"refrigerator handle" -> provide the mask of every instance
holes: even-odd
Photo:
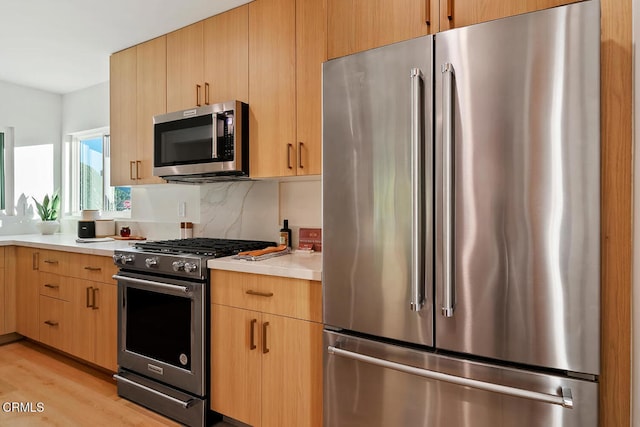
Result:
[[[328,346],[327,350],[328,354],[339,356],[402,372],[405,373],[418,376],[432,380],[448,382],[455,385],[474,388],[485,391],[497,393],[558,405],[568,409],[573,409],[574,404],[571,389],[567,387],[559,387],[559,395],[555,395],[492,383],[443,373],[415,367],[346,350],[331,346]]]
[[[423,216],[421,183],[423,174],[423,128],[424,122],[422,118],[422,87],[424,76],[420,68],[412,68],[410,73],[411,81],[411,180],[412,206],[412,247],[411,294],[410,309],[416,312],[420,311],[424,304],[424,291],[425,287],[423,269],[424,262],[422,233],[423,229],[422,220]]]
[[[442,161],[443,175],[443,256],[443,298],[441,312],[444,317],[453,317],[454,311],[453,254],[453,235],[454,201],[453,191],[454,187],[454,153],[454,123],[453,90],[454,69],[452,63],[444,63],[442,67],[442,88],[443,92],[442,99],[442,143],[443,157]]]

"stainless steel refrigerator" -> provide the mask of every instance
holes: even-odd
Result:
[[[598,378],[600,371],[600,134],[599,83],[600,5],[593,0],[443,32],[328,61],[323,67],[323,272],[325,340],[324,363],[324,426],[474,426],[597,426]]]

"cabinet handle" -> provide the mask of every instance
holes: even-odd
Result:
[[[58,289],[59,287],[59,285],[48,284],[44,284],[44,288],[45,287],[52,289]]]
[[[287,143],[287,163],[288,169],[293,169],[293,167],[291,163],[291,152],[293,148],[293,144],[289,143],[288,145]]]
[[[269,322],[267,322],[263,323],[262,331],[263,333],[263,351],[262,349],[263,354],[265,354],[269,352],[269,349],[267,345],[267,327],[269,326]]]
[[[86,290],[86,307],[88,308],[92,307],[92,304],[90,302],[90,298],[91,290],[94,288],[90,287],[87,287]]]
[[[250,323],[250,350],[253,350],[257,348],[255,344],[255,326],[257,322],[257,319],[252,319]]]
[[[430,8],[431,10],[430,4],[430,0],[426,0],[425,8],[426,6],[425,21],[426,25],[430,25],[430,20],[431,22],[430,16],[431,18],[431,13]]]
[[[54,259],[53,260],[51,259],[46,259],[45,258],[44,263],[57,265],[58,263],[59,265],[59,261]]]
[[[447,16],[448,20],[453,20],[453,4],[454,0],[447,0]]]
[[[139,161],[136,161],[136,178],[137,180],[141,179],[140,175],[141,165],[141,161],[137,160]]]
[[[35,252],[33,253],[32,254],[32,270],[39,270],[39,252]]]
[[[304,168],[303,164],[302,163],[302,149],[304,145],[304,143],[303,142],[299,142],[298,145],[298,166],[300,169]]]
[[[196,106],[199,107],[201,106],[200,98],[201,92],[201,85],[197,84],[196,85]]]
[[[134,176],[134,172],[133,172],[135,165],[136,162],[134,161],[130,161],[130,179],[132,180],[136,180],[136,177]]]
[[[90,271],[101,271],[101,267],[85,266],[84,269]]]
[[[57,326],[59,322],[53,321],[48,320],[44,322],[46,324],[50,326]]]
[[[210,88],[209,83],[205,82],[205,105],[209,105],[209,98]]]
[[[251,290],[248,290],[247,289],[246,294],[250,295],[266,297],[272,297],[274,294],[271,292],[266,292],[268,293]]]
[[[99,307],[97,301],[97,297],[99,290],[99,288],[93,288],[92,293],[93,304],[92,305],[92,309],[95,310],[99,309]]]

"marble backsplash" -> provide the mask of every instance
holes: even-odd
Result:
[[[194,237],[230,238],[278,241],[278,233],[284,219],[288,219],[292,234],[293,248],[297,247],[299,227],[322,227],[321,196],[322,189],[320,177],[310,177],[303,180],[278,181],[232,181],[198,185],[174,184],[132,187],[132,210],[130,219],[116,218],[116,231],[125,226],[129,226],[133,235],[138,235],[155,240],[180,238],[180,222],[188,221],[193,223]],[[19,216],[0,217],[0,234],[26,234],[39,232],[36,226],[38,220],[26,214]],[[77,235],[78,217],[65,217],[61,222],[61,233]]]
[[[233,181],[198,185],[167,185],[132,189],[132,202],[133,208],[131,220],[118,220],[116,226],[118,231],[123,226],[129,226],[133,235],[141,235],[151,239],[174,239],[180,236],[179,224],[183,221],[193,221],[193,237],[206,237],[269,240],[277,240],[279,227],[278,214],[278,183],[269,181]],[[185,216],[179,216],[179,203],[186,203]]]

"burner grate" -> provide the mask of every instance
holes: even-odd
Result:
[[[247,240],[241,240],[210,238],[191,238],[187,239],[178,239],[159,241],[153,241],[139,242],[134,245],[137,249],[153,252],[167,253],[192,254],[207,256],[211,256],[215,258],[231,256],[243,251],[262,249],[271,246],[276,246],[275,242]]]

